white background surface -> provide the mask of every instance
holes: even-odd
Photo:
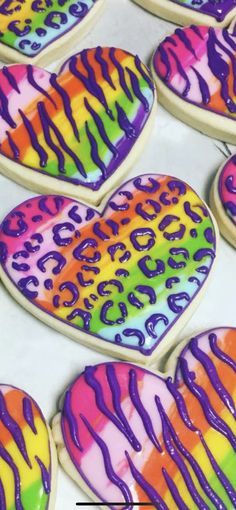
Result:
[[[108,358],[83,347],[55,332],[31,316],[16,304],[0,283],[0,381],[18,386],[30,393],[37,401],[49,422],[56,412],[58,399],[72,379],[87,365],[107,360]],[[209,186],[219,166],[225,160],[219,149],[226,151],[221,142],[210,139],[178,121],[159,106],[154,129],[142,156],[127,177],[149,172],[154,173],[168,173],[187,181],[204,200],[208,201]],[[175,26],[157,18],[146,12],[128,0],[107,0],[106,10],[91,33],[82,41],[74,46],[74,53],[84,48],[100,45],[118,46],[138,54],[146,64],[159,41],[165,34],[174,30]],[[236,325],[235,274],[235,251],[221,238],[215,272],[203,300],[189,323],[181,333],[180,339],[185,338],[195,332],[216,326]],[[0,221],[15,206],[34,194],[0,175]],[[56,510],[71,510],[76,508],[75,501],[89,501],[86,497],[64,473],[59,469]],[[95,477],[97,467],[95,462]]]

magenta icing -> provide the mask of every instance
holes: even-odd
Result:
[[[61,418],[61,424],[65,446],[71,460],[86,484],[101,502],[123,502],[132,509],[132,503],[151,501],[163,510],[198,508],[204,510],[211,508],[226,510],[236,508],[236,483],[233,467],[235,463],[236,435],[235,425],[236,355],[235,345],[236,329],[218,328],[197,336],[190,341],[178,357],[175,377],[163,378],[130,363],[111,362],[87,368],[70,386],[65,395]]]
[[[235,120],[236,106],[235,96],[236,86],[234,70],[236,49],[236,36],[225,29],[215,28],[203,26],[192,26],[181,29],[178,27],[172,35],[167,37],[161,42],[156,51],[153,60],[154,68],[157,75],[164,83],[164,84],[185,101],[192,104]]]
[[[232,222],[232,224],[236,225],[236,158],[234,154],[227,162],[223,167],[219,177],[218,187],[220,200],[225,211]]]

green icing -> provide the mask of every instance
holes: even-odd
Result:
[[[74,162],[70,156],[63,151],[65,158],[65,173],[61,174],[58,170],[58,162],[57,158],[48,160],[47,164],[42,171],[53,176],[62,176],[73,177],[85,181],[96,182],[97,177],[101,175],[101,171],[92,159],[91,149],[91,145],[86,132],[86,125],[79,127],[80,143],[75,137],[70,127],[70,136],[66,141],[73,151],[79,158],[88,176],[86,180],[79,172]],[[119,127],[118,118],[115,102],[109,105],[115,120],[114,122],[100,105],[97,113],[99,116],[111,143],[116,147],[125,136],[124,131]],[[100,159],[108,166],[108,165],[114,157],[110,150],[99,133],[98,129],[93,119],[90,117],[88,124],[89,129],[96,141]],[[131,123],[135,121],[135,118],[140,107],[140,103],[135,96],[132,90],[128,88],[132,94],[133,102],[127,100],[127,96],[123,93],[118,96],[116,100],[126,113],[128,118]],[[139,81],[139,85],[143,95],[147,98],[150,108],[153,100],[153,96],[145,80],[140,76]],[[130,141],[130,148],[133,144],[133,141]]]
[[[200,274],[196,273],[196,269],[203,264],[209,266],[211,262],[209,258],[204,260],[202,263],[193,259],[194,254],[199,248],[212,246],[204,239],[204,232],[206,228],[212,228],[212,223],[210,217],[203,220],[197,227],[198,237],[194,239],[186,232],[185,238],[179,241],[172,242],[166,241],[162,243],[158,244],[158,233],[157,236],[157,244],[148,252],[140,252],[140,258],[148,254],[154,260],[158,258],[162,260],[165,264],[166,269],[165,273],[148,280],[136,264],[133,264],[132,258],[126,264],[125,268],[129,270],[130,276],[121,280],[125,290],[124,293],[113,292],[110,296],[104,298],[100,297],[98,303],[92,311],[91,327],[91,331],[96,334],[102,330],[104,336],[107,329],[107,336],[104,337],[113,341],[114,330],[117,329],[117,325],[112,326],[103,324],[100,319],[100,315],[102,304],[109,299],[113,301],[114,305],[108,314],[108,318],[114,320],[120,316],[119,301],[125,303],[128,311],[128,319],[134,318],[134,328],[135,326],[135,318],[145,321],[150,313],[167,313],[167,297],[172,293],[177,293],[185,290],[185,285],[188,278],[193,275],[201,278]],[[146,307],[149,303],[149,297],[135,293],[145,305],[142,309],[138,310],[128,302],[128,296],[129,292],[133,292],[136,285],[149,285],[157,291],[157,301],[156,305],[150,305],[148,312]],[[168,266],[169,250],[172,246],[186,248],[189,252],[189,259],[185,268],[177,270],[173,270]],[[175,285],[172,291],[166,288],[165,283],[168,277],[177,276],[180,278],[180,282]],[[195,283],[191,283],[192,297],[198,289]],[[81,319],[78,318],[73,321],[77,326],[82,327]],[[178,261],[183,260],[182,255],[174,257]],[[114,271],[109,278],[117,278]],[[117,265],[114,270],[117,269]]]
[[[36,55],[54,40],[61,36],[76,25],[82,21],[84,17],[72,15],[68,9],[76,4],[75,0],[67,0],[63,5],[59,5],[58,1],[54,0],[52,1],[50,6],[46,6],[46,0],[41,2],[40,7],[44,9],[42,12],[38,12],[31,10],[27,13],[15,10],[14,17],[9,18],[9,22],[16,21],[21,21],[17,26],[18,29],[23,31],[27,26],[32,29],[24,35],[17,35],[8,29],[1,38],[1,42],[9,46],[18,50],[25,55],[34,57]],[[86,15],[93,6],[94,5],[93,0],[83,0],[84,7],[88,9],[84,14]],[[50,20],[47,24],[47,16],[51,13],[56,13],[53,18],[52,21],[55,26],[49,26]],[[45,33],[44,36],[39,36],[35,30],[39,28],[44,29]],[[26,15],[31,21],[31,23],[25,23]],[[29,41],[30,44],[19,45],[23,41]],[[7,11],[11,11],[11,4],[7,7]],[[61,13],[63,17],[61,20],[57,13]],[[27,0],[27,3],[33,3],[33,0]],[[1,23],[1,18],[5,14],[0,14],[0,25]],[[23,2],[19,0],[19,4]],[[12,4],[16,4],[16,2],[12,2]],[[36,44],[32,47],[33,43]]]
[[[236,492],[236,481],[235,458],[235,453],[232,448],[226,457],[225,455],[224,461],[220,464],[221,469],[226,477],[232,485]],[[210,485],[220,497],[226,506],[227,510],[234,510],[234,507],[221,483],[215,474],[213,474],[208,481]]]
[[[209,485],[212,489],[223,502],[227,510],[235,510],[233,504],[227,494],[224,488],[216,474],[212,470],[212,474],[207,480]],[[229,450],[231,451],[225,456],[224,460],[219,467],[222,471],[235,490],[236,490],[236,485],[235,462],[235,454],[233,450]],[[202,489],[199,483],[197,485],[197,489],[199,493],[204,501],[208,506],[210,510],[215,510],[216,506],[212,502],[206,495]],[[190,510],[199,510],[199,507],[193,502]]]
[[[49,497],[44,491],[43,485],[41,480],[39,480],[33,484],[26,490],[21,494],[21,499],[24,510],[47,510],[48,507]],[[16,510],[16,508],[15,503],[14,505],[8,508],[7,510]]]

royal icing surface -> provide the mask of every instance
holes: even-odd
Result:
[[[236,508],[236,474],[235,470],[236,426],[236,330],[223,328],[204,333],[192,339],[178,359],[175,378],[163,378],[129,363],[113,362],[87,367],[66,392],[61,418],[61,426],[65,445],[71,460],[86,484],[101,502],[124,502],[124,508],[132,508],[132,503],[153,501],[159,510],[207,510],[211,509],[232,510]],[[93,469],[96,464],[96,477]]]
[[[39,408],[32,398],[24,392],[11,386],[0,385],[0,504],[1,510],[47,510],[51,491],[51,459],[49,437],[46,423],[42,414]]]
[[[194,299],[207,279],[216,254],[214,224],[206,207],[197,194],[185,183],[175,178],[153,174],[135,178],[122,186],[111,198],[102,216],[96,211],[69,198],[50,196],[44,196],[31,199],[18,206],[3,220],[0,233],[2,269],[26,299],[47,313],[71,326],[97,337],[98,348],[102,348],[102,340],[123,347],[127,347],[148,356],[163,341],[168,332]]]
[[[84,0],[82,1],[68,0],[2,0],[0,6],[0,42],[28,56],[33,57],[39,54],[44,48],[57,39],[62,36],[76,25],[82,22],[91,11],[91,9],[101,0]]]
[[[184,7],[192,9],[204,15],[212,16],[214,18],[219,22],[223,21],[229,12],[236,7],[236,3],[235,0],[223,0],[217,1],[219,0],[172,0],[170,1],[180,5]]]
[[[59,74],[53,74],[31,65],[14,65],[3,68],[0,72],[1,91],[0,146],[0,153],[19,163],[45,175],[54,177],[77,185],[81,184],[97,191],[101,186],[122,164],[138,140],[153,107],[155,98],[153,82],[148,71],[138,57],[119,49],[98,47],[93,49],[85,50],[69,59],[63,66]]]
[[[227,162],[223,168],[219,177],[218,187],[220,200],[227,214],[232,221],[233,224],[236,225],[236,157],[234,154]]]
[[[236,118],[236,85],[235,74],[236,36],[229,33],[227,29],[216,29],[211,27],[191,25],[193,26],[181,29],[178,27],[172,35],[165,38],[158,47],[153,59],[154,70],[167,87],[184,100],[207,110],[212,111],[225,116],[233,120]]]

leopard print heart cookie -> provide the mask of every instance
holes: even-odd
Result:
[[[34,315],[54,328],[76,340],[95,349],[126,359],[135,360],[148,364],[154,359],[158,362],[160,358],[169,348],[201,299],[215,263],[217,244],[217,228],[212,215],[198,195],[184,181],[171,177],[152,174],[134,178],[121,186],[109,200],[104,210],[100,212],[71,199],[59,196],[44,196],[33,198],[16,207],[2,222],[0,233],[1,266],[0,273],[3,282],[17,301]]]
[[[85,371],[74,380],[65,393],[60,412],[55,418],[53,424],[53,434],[58,447],[59,458],[65,470],[93,500],[115,508],[115,502],[119,502],[122,509],[132,508],[134,502],[140,509],[142,503],[152,502],[155,507],[162,510],[207,510],[211,509],[232,510],[236,508],[236,349],[236,330],[232,328],[217,328],[196,336],[172,357],[171,368],[166,375],[154,372],[129,363],[111,362],[86,367]]]
[[[0,4],[0,59],[7,62],[16,62],[32,64],[39,63],[42,65],[47,65],[53,60],[59,59],[73,48],[75,39],[78,40],[85,35],[98,18],[106,0],[85,0],[81,1],[71,0],[2,0]]]
[[[148,70],[142,63],[138,57],[118,48],[96,48],[84,50],[66,61],[57,75],[31,65],[11,65],[0,70],[1,93],[0,138],[0,172],[27,187],[41,193],[61,193],[81,199],[87,203],[97,204],[107,192],[116,184],[132,165],[144,147],[155,117],[156,107],[155,87]]]

